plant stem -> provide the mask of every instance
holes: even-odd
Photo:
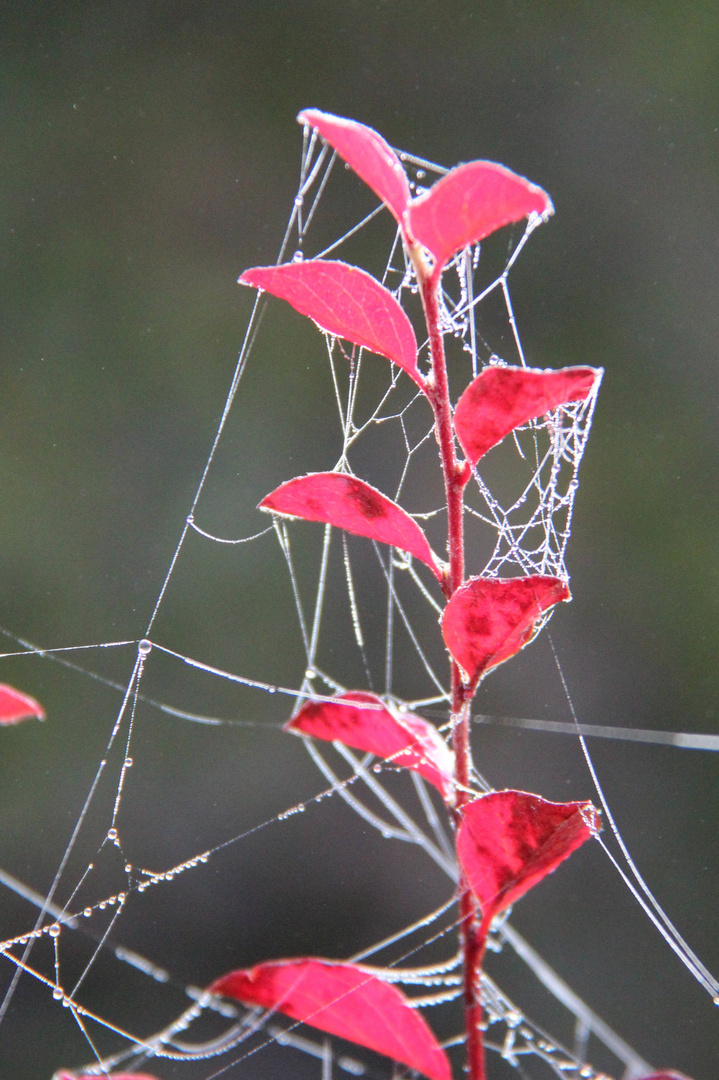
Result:
[[[421,252],[415,249],[410,252],[418,279],[430,346],[431,370],[427,389],[434,416],[444,481],[447,512],[447,547],[449,566],[442,586],[447,601],[464,582],[463,496],[469,473],[466,464],[457,461],[443,336],[440,324],[439,290],[440,278],[427,264]],[[468,1075],[470,1080],[485,1080],[480,977],[486,939],[482,932],[477,904],[463,874],[460,880],[460,945],[463,961],[463,977]],[[472,693],[464,683],[457,663],[451,659],[451,705],[455,762],[456,801],[454,815],[455,832],[460,823],[462,806],[471,799],[469,792],[472,768],[470,736],[470,710]]]

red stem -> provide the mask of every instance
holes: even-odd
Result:
[[[410,251],[418,279],[429,338],[431,367],[427,391],[433,410],[445,487],[448,522],[447,546],[449,566],[442,586],[447,601],[464,582],[463,496],[469,473],[466,463],[457,461],[443,336],[440,326],[439,294],[440,274],[434,274],[417,248]],[[469,1080],[485,1080],[480,979],[486,936],[482,931],[477,904],[463,875],[460,880],[460,945],[463,961],[463,976],[468,1072]],[[454,814],[455,830],[459,825],[462,806],[472,798],[469,792],[472,769],[469,727],[472,692],[463,682],[458,664],[451,659],[451,704],[455,761],[456,808]]]

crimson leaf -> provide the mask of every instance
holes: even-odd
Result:
[[[675,1071],[663,1071],[641,1079],[644,1080],[691,1080],[686,1075]]]
[[[337,740],[349,746],[389,760],[391,764],[415,770],[438,789],[447,802],[453,802],[454,755],[434,726],[412,713],[399,711],[387,705],[375,694],[359,691],[342,694],[331,701],[307,702],[285,726],[287,730],[331,741]],[[361,707],[368,705],[378,706],[374,708]]]
[[[307,520],[324,522],[354,533],[394,546],[413,555],[429,565],[438,580],[442,581],[442,571],[422,529],[402,508],[364,481],[344,473],[324,472],[295,478],[285,483],[263,498],[259,504],[260,509]]]
[[[481,240],[502,226],[535,214],[545,219],[554,212],[550,198],[541,188],[501,165],[487,161],[475,161],[456,167],[411,203],[407,213],[408,232],[431,253],[435,260],[436,275],[456,251]]]
[[[458,857],[468,883],[481,906],[482,926],[485,935],[493,917],[520,897],[546,876],[583,843],[598,831],[598,814],[591,802],[552,803],[534,794],[511,790],[486,794],[464,806],[457,841]]]
[[[312,318],[321,329],[388,358],[408,373],[424,391],[425,382],[417,367],[417,344],[413,328],[403,309],[391,293],[366,271],[342,262],[318,259],[266,267],[257,267],[246,270],[239,279],[240,283],[262,289],[289,302],[297,311]]]
[[[521,578],[504,579],[479,577],[471,578],[456,590],[446,606],[442,619],[442,630],[445,643],[450,653],[466,674],[468,682],[473,688],[486,672],[504,662],[523,648],[531,639],[540,615],[561,600],[569,600],[571,594],[565,581],[551,576],[535,575]]]
[[[454,415],[455,431],[468,460],[474,465],[490,449],[516,428],[564,403],[586,399],[601,374],[598,370],[587,367],[570,367],[558,370],[542,370],[517,367],[488,366],[476,377],[460,397]]]
[[[0,684],[0,726],[16,724],[23,720],[34,717],[40,720],[45,720],[45,712],[41,705],[33,698],[5,684]]]
[[[411,197],[407,177],[397,155],[379,134],[365,125],[314,109],[308,109],[299,114],[298,121],[313,126],[319,133],[369,186],[388,207],[399,223],[403,226],[403,216]]]
[[[247,1004],[277,1011],[329,1033],[356,1043],[400,1062],[434,1080],[451,1080],[449,1062],[424,1020],[395,986],[385,983],[376,969],[318,959],[308,958],[264,963],[248,969],[234,971],[220,978],[209,988],[211,992],[235,999]]]

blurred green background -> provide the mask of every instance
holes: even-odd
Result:
[[[582,723],[717,733],[719,587],[717,412],[719,404],[719,10],[715,4],[428,0],[6,4],[0,14],[0,266],[3,306],[0,322],[0,627],[41,647],[84,645],[142,637],[216,432],[253,297],[234,283],[244,267],[275,260],[296,187],[301,133],[293,118],[302,107],[317,107],[369,123],[394,145],[446,165],[478,157],[501,161],[551,192],[557,216],[532,239],[513,276],[513,297],[529,362],[536,367],[585,362],[606,369],[577,504],[569,560],[574,601],[552,621],[551,632]],[[413,853],[379,842],[332,802],[249,838],[208,864],[129,905],[114,937],[200,986],[232,967],[302,951],[344,957],[443,901],[448,886]],[[252,694],[153,656],[144,690],[183,708],[266,723],[268,729],[204,728],[141,711],[123,810],[125,852],[136,864],[162,869],[263,821],[322,786],[296,743],[271,729],[286,718],[286,701]],[[591,851],[523,902],[513,918],[558,970],[648,1061],[714,1080],[719,1057],[716,1009],[644,919],[599,851]],[[49,660],[5,659],[0,676],[44,701],[49,721],[0,732],[0,866],[41,891],[49,887],[101,757],[119,705],[118,694]],[[323,349],[312,329],[275,305],[259,339],[203,502],[203,526],[223,536],[246,536],[265,525],[253,506],[280,479],[334,463],[335,437],[326,427],[330,390],[318,381]],[[715,754],[594,740],[597,766],[624,836],[659,899],[709,968],[719,969],[716,925],[718,808]],[[240,549],[188,543],[154,630],[157,641],[220,667],[296,686],[304,667],[284,567],[271,539]],[[2,1076],[34,1080],[91,1058],[77,1027],[44,987],[25,977],[0,1033]],[[477,732],[477,763],[496,785],[529,788],[554,798],[592,797],[578,748],[564,737],[486,728]],[[477,704],[483,713],[567,720],[568,711],[546,639],[491,679]],[[85,986],[91,1006],[146,1032],[170,1018],[184,999],[153,999],[149,1028],[144,984],[102,960]],[[135,658],[131,647],[69,657],[123,683]],[[107,828],[109,787],[68,871],[73,884]],[[35,918],[29,904],[0,892],[0,937],[19,932]],[[228,1075],[287,1075],[310,1066],[287,1052],[280,1060],[255,1058]],[[155,1069],[160,1078],[208,1076],[209,1063],[188,1071],[166,1062]],[[534,992],[518,979],[516,997],[535,1016]],[[81,961],[68,949],[67,982]],[[118,867],[102,865],[111,892]]]

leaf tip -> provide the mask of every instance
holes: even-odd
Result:
[[[47,718],[44,708],[37,700],[7,684],[0,684],[0,726],[17,724],[24,720],[33,718],[43,722]]]

